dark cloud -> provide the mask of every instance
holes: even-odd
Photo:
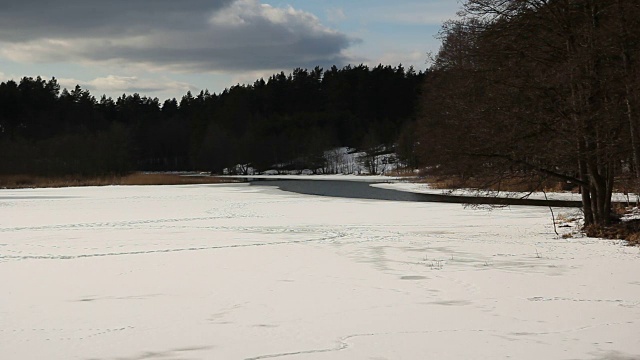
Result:
[[[59,1],[43,0],[3,1],[0,5],[0,38],[4,41],[25,41],[48,37],[80,38],[94,36],[99,37],[132,34],[143,34],[156,30],[187,29],[192,28],[194,23],[201,23],[214,12],[232,3],[234,0],[190,0],[186,1],[168,0],[107,0],[101,1],[79,0],[63,0]]]
[[[20,3],[0,5],[0,42],[6,43],[0,54],[17,61],[48,62],[80,61],[87,62],[115,62],[121,64],[139,64],[185,71],[229,71],[290,68],[297,66],[342,64],[348,61],[343,53],[355,40],[323,25],[311,14],[291,8],[275,8],[255,0],[157,0],[152,2],[136,0],[115,0],[98,3],[84,0],[67,0],[59,2],[29,0]]]

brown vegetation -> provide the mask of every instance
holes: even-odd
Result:
[[[529,176],[518,178],[514,177],[504,178],[499,182],[495,182],[491,179],[482,178],[478,177],[464,178],[457,176],[448,176],[426,175],[420,178],[419,182],[428,183],[431,188],[440,189],[458,189],[465,188],[489,191],[523,192],[540,191],[552,192],[565,191],[570,191],[574,188],[565,182],[559,181],[552,179],[536,179]]]
[[[609,224],[605,226],[598,226],[594,224],[585,226],[583,230],[586,236],[607,239],[625,240],[631,246],[636,246],[640,245],[640,219],[620,220],[626,215],[632,214],[638,210],[637,208],[628,204],[626,206],[621,203],[616,203],[612,210],[612,217],[614,220]]]
[[[626,240],[630,246],[635,246],[640,245],[640,220],[631,220],[612,224],[607,226],[600,226],[590,225],[585,227],[585,234],[590,237],[609,239],[613,239]]]
[[[190,175],[186,176],[181,174],[163,173],[133,173],[128,175],[118,176],[98,176],[94,177],[72,176],[49,177],[29,175],[0,175],[0,188],[16,189],[19,188],[46,188],[67,187],[90,186],[127,185],[169,185],[192,184],[210,184],[236,182],[239,181],[231,178],[216,177],[205,175]]]

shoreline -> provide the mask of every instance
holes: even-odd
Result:
[[[183,173],[156,173],[136,172],[131,174],[119,176],[118,175],[100,176],[54,176],[50,177],[31,175],[0,175],[0,189],[13,190],[20,189],[54,188],[73,187],[102,186],[135,186],[158,185],[186,185],[209,184],[236,183],[243,181],[227,177],[206,175],[198,173],[189,172]]]
[[[453,203],[475,205],[522,206],[580,207],[582,203],[577,201],[563,200],[528,199],[509,197],[493,197],[468,195],[466,196],[415,192],[398,190],[399,189],[376,187],[383,181],[350,181],[346,179],[326,179],[319,181],[312,179],[257,179],[249,182],[253,186],[276,186],[281,190],[301,194],[344,198],[376,200],[445,203]]]

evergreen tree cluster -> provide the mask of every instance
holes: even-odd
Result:
[[[218,173],[237,164],[249,164],[262,171],[274,166],[289,168],[321,167],[323,151],[339,146],[359,147],[372,142],[392,145],[404,125],[412,120],[424,74],[404,67],[352,65],[339,69],[335,66],[327,70],[317,67],[311,70],[297,68],[289,76],[282,72],[248,85],[237,85],[215,95],[203,90],[195,97],[190,91],[180,99],[161,100],[138,95],[123,95],[114,100],[105,96],[98,99],[79,86],[69,91],[61,90],[57,80],[25,77],[18,82],[8,81],[0,84],[0,173],[54,175],[69,174],[92,175],[125,173],[134,170],[206,170]]]

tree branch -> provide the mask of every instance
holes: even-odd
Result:
[[[521,165],[526,167],[530,169],[541,173],[547,175],[567,181],[577,185],[584,186],[589,186],[589,183],[574,177],[563,174],[541,167],[535,165],[519,159],[515,159],[508,155],[498,154],[466,154],[469,156],[475,157],[494,158],[506,160],[510,162],[515,165]]]

